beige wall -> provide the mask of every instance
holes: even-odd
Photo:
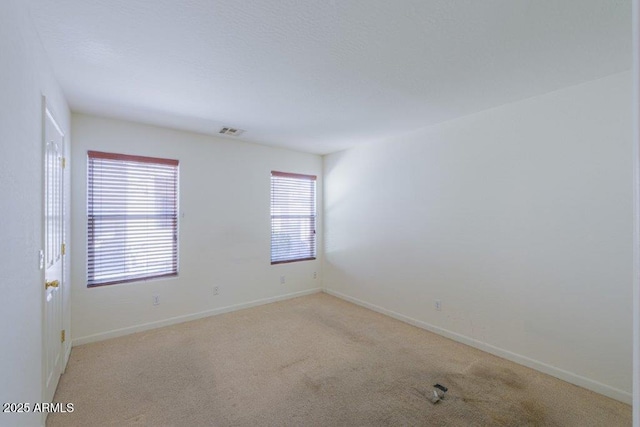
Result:
[[[318,206],[322,206],[322,160],[320,156],[250,144],[230,139],[207,136],[116,120],[74,114],[72,120],[74,137],[72,149],[73,160],[73,242],[71,249],[73,260],[73,344],[87,342],[197,317],[319,289],[321,281],[322,229],[318,228],[318,260],[270,266],[270,171],[275,170],[318,175]],[[93,150],[179,159],[179,205],[181,218],[179,225],[179,277],[91,288],[86,288],[86,150]],[[152,305],[154,294],[161,298],[158,306]],[[213,286],[219,286],[219,295],[214,295]],[[286,276],[286,284],[279,284],[282,275]],[[319,227],[323,221],[319,215]]]
[[[451,337],[630,403],[632,368],[632,187],[631,74],[627,72],[461,118],[409,135],[327,156],[324,163],[325,189],[325,252],[324,285],[328,290]],[[435,300],[442,300],[442,311],[435,310]]]

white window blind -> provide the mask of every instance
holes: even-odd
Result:
[[[271,176],[271,264],[308,260],[316,259],[316,176],[278,172],[272,171]]]
[[[88,151],[88,192],[87,209],[88,217],[87,248],[88,287],[177,275],[177,221],[178,161],[175,160]]]

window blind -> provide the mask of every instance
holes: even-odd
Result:
[[[177,198],[179,161],[175,160],[88,151],[88,194],[87,207],[88,221],[87,244],[87,274],[89,287],[177,275],[177,227],[178,213]]]
[[[306,260],[312,260],[316,258],[316,176],[295,174],[272,171],[271,176],[271,264],[274,264]]]

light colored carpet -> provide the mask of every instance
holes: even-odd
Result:
[[[442,426],[631,426],[631,407],[616,401],[325,294],[307,296],[73,348],[67,372],[62,376],[55,398],[56,402],[75,403],[74,413],[48,415],[48,426]],[[434,405],[425,398],[436,382],[449,387],[444,400]]]

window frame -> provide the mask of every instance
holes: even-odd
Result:
[[[271,171],[270,201],[271,221],[271,235],[270,239],[271,245],[271,265],[274,265],[313,260],[317,259],[317,175],[312,175],[275,171]],[[312,220],[311,224],[312,232],[312,246],[309,256],[299,257],[292,257],[285,259],[278,259],[274,261],[274,219],[279,216],[281,220],[284,215],[274,215],[274,178],[281,178],[296,179],[302,181],[308,181],[313,182],[312,201],[313,211],[308,219]]]
[[[87,155],[87,186],[86,207],[87,211],[86,260],[86,279],[88,288],[136,282],[142,282],[156,279],[178,277],[179,261],[178,251],[179,238],[179,160],[88,150]],[[98,258],[95,256],[96,246],[96,216],[108,216],[104,214],[100,215],[94,213],[95,208],[101,206],[93,200],[95,197],[94,190],[96,182],[94,160],[101,160],[137,163],[137,167],[133,166],[130,170],[139,172],[141,165],[148,164],[172,167],[170,184],[167,188],[173,191],[172,203],[170,209],[153,215],[147,214],[147,217],[163,218],[172,225],[169,229],[172,233],[172,244],[167,253],[170,258],[168,264],[170,271],[157,274],[151,273],[144,275],[135,275],[135,271],[127,277],[99,280],[95,279],[96,267],[95,263]],[[123,216],[125,223],[128,217],[136,216],[140,218],[141,214],[110,214],[110,216]],[[147,204],[153,199],[149,197],[144,199]],[[139,274],[144,273],[145,268],[139,270]],[[124,256],[121,264],[125,265]],[[123,248],[131,247],[125,244]]]

